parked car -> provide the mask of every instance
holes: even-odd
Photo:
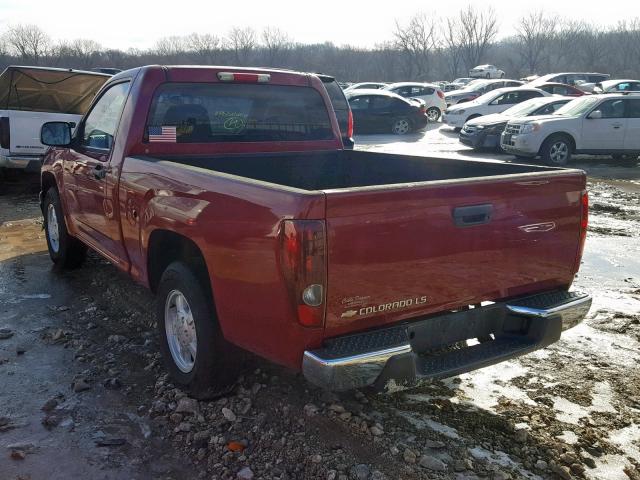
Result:
[[[354,123],[354,130],[356,134],[367,133],[392,133],[400,135],[421,130],[427,126],[428,118],[426,105],[422,101],[404,98],[392,92],[384,90],[359,90],[346,92],[348,101],[353,115]]]
[[[321,79],[312,74],[246,68],[148,66],[119,73],[103,87],[74,133],[67,122],[45,123],[40,135],[50,147],[41,174],[41,204],[49,256],[60,269],[81,265],[88,246],[155,293],[159,347],[171,381],[203,399],[228,391],[242,370],[242,349],[302,373],[314,385],[333,390],[372,387],[382,391],[388,386],[456,375],[534,351],[558,340],[562,332],[583,320],[592,301],[588,295],[568,291],[579,267],[587,226],[586,174],[581,170],[412,156],[343,149],[331,103]],[[466,339],[482,339],[467,347]]]
[[[535,87],[547,92],[551,94],[572,97],[577,97],[585,95],[585,92],[573,86],[565,84],[553,82],[548,82]]]
[[[387,83],[379,82],[363,82],[361,83],[357,83],[353,84],[345,89],[345,92],[348,91],[359,89],[381,89],[387,86]]]
[[[22,66],[9,66],[0,75],[0,168],[19,169],[38,171],[47,147],[38,140],[41,127],[45,122],[58,120],[69,122],[77,122],[87,110],[95,94],[111,76],[106,74],[78,70]]]
[[[606,80],[611,76],[607,74],[592,73],[568,72],[570,73],[553,73],[538,77],[538,78],[526,85],[528,86],[535,87],[547,83],[557,83],[568,84],[586,92],[591,92],[596,84]]]
[[[460,77],[462,78],[457,78],[452,81],[451,84],[459,88],[461,88],[473,81],[475,79],[468,77]]]
[[[100,73],[106,73],[104,74],[114,75],[121,72],[122,70],[117,68],[109,67],[96,67],[92,69],[92,71]]]
[[[427,110],[426,110],[429,121],[434,122],[438,121],[442,113],[446,108],[445,96],[441,89],[435,85],[426,83],[410,82],[401,82],[388,85],[382,90],[390,91],[405,98],[418,98],[425,101]]]
[[[498,79],[504,78],[505,72],[492,65],[487,64],[481,65],[475,67],[469,71],[469,77],[475,78]]]
[[[640,80],[632,80],[627,79],[623,80],[607,80],[596,84],[594,88],[594,93],[640,93]]]
[[[462,89],[451,92],[445,93],[445,100],[447,107],[461,103],[467,102],[473,100],[486,93],[499,88],[522,86],[522,82],[515,80],[474,80]]]
[[[572,154],[577,153],[612,155],[625,165],[636,165],[640,152],[640,98],[619,94],[591,95],[574,99],[551,115],[522,118],[515,119],[509,122],[501,136],[501,146],[505,151],[521,157],[535,157],[539,155],[545,163],[555,166],[565,166],[571,159]]]
[[[494,148],[500,149],[500,137],[509,120],[516,118],[538,115],[545,115],[554,113],[556,110],[570,101],[571,97],[559,97],[554,95],[549,97],[539,97],[530,99],[511,107],[501,113],[490,114],[472,119],[465,123],[460,133],[459,138],[460,142],[475,149]]]
[[[483,95],[472,101],[448,107],[443,117],[443,122],[448,125],[454,128],[455,131],[460,131],[463,125],[470,120],[481,116],[496,113],[500,113],[515,105],[527,100],[537,97],[550,96],[550,94],[541,90],[535,88],[519,87],[510,87],[497,89]]]

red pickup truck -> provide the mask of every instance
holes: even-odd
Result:
[[[581,321],[592,303],[588,295],[568,291],[579,266],[587,225],[586,179],[583,171],[526,165],[406,156],[344,149],[339,124],[323,79],[311,74],[265,69],[148,66],[119,73],[106,83],[73,134],[68,123],[54,122],[43,125],[41,139],[50,148],[42,169],[41,202],[50,257],[59,267],[79,266],[89,246],[157,295],[157,321],[165,363],[174,380],[202,398],[223,391],[238,375],[239,355],[246,350],[302,372],[313,384],[336,390],[371,386],[380,389],[421,379],[451,376],[533,351],[559,339],[562,331]]]

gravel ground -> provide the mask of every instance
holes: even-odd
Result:
[[[589,318],[547,349],[479,371],[392,394],[372,394],[363,390],[336,395],[313,388],[298,374],[256,358],[230,395],[208,403],[191,399],[169,382],[160,363],[152,313],[153,296],[93,254],[83,268],[61,275],[50,269],[37,204],[37,178],[19,177],[0,186],[0,385],[0,479],[126,478],[289,479],[527,479],[568,478],[640,480],[640,246],[640,170],[617,167],[606,159],[580,158],[576,166],[588,170],[591,201],[591,222],[582,268],[575,285],[595,296]],[[359,148],[427,155],[510,161],[509,157],[492,153],[476,154],[458,144],[452,132],[444,127],[404,138],[379,135],[358,138]]]

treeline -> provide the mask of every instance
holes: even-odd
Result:
[[[86,69],[105,67],[125,69],[148,64],[211,64],[278,67],[332,74],[342,81],[359,81],[438,80],[466,76],[469,69],[478,64],[491,63],[504,70],[511,79],[557,71],[598,71],[618,77],[640,78],[640,19],[625,20],[614,26],[604,27],[580,21],[567,20],[541,11],[533,12],[522,17],[514,28],[516,35],[498,40],[500,26],[495,11],[468,6],[452,17],[438,18],[419,13],[405,23],[397,22],[387,39],[370,48],[360,48],[347,45],[338,46],[328,41],[321,44],[301,44],[280,28],[270,27],[258,31],[250,27],[233,27],[224,37],[203,33],[160,38],[149,50],[130,49],[125,51],[105,48],[93,40],[54,41],[41,27],[34,25],[14,25],[0,37],[0,65],[21,64]]]

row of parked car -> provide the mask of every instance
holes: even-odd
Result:
[[[417,82],[387,83],[370,82],[351,85],[343,91],[353,112],[354,128],[357,133],[391,132],[399,135],[422,129],[429,123],[440,119],[459,133],[461,142],[476,149],[494,148],[525,158],[540,156],[546,163],[555,166],[568,164],[573,154],[579,153],[611,155],[626,165],[636,165],[640,152],[640,95],[640,80],[626,79],[609,79],[609,75],[596,73],[557,73],[526,80],[460,78],[451,83],[462,87],[445,93],[440,85]]]

